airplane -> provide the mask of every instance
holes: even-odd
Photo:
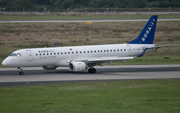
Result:
[[[41,67],[45,70],[53,70],[57,68],[58,67],[68,67],[70,71],[75,72],[79,72],[83,71],[87,69],[89,73],[96,73],[96,68],[95,70],[94,66],[98,65],[102,66],[102,63],[112,63],[116,61],[127,62],[124,60],[131,59],[138,57],[141,57],[147,52],[158,49],[158,48],[166,46],[173,45],[174,44],[160,45],[153,44],[154,37],[156,26],[158,15],[152,15],[149,20],[137,38],[126,44],[118,44],[100,45],[80,46],[62,47],[58,47],[58,42],[55,47],[43,48],[34,48],[22,49],[15,51],[6,58],[2,63],[3,66],[12,67],[16,67],[20,70],[19,74],[24,75],[23,69],[26,67],[43,66]]]

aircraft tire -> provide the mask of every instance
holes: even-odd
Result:
[[[24,72],[20,71],[22,72],[19,72],[19,75],[24,75]]]
[[[96,69],[94,68],[89,68],[88,71],[90,73],[96,73]]]

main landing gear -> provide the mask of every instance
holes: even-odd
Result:
[[[24,75],[23,68],[24,67],[17,67],[17,69],[20,69],[19,75]]]
[[[88,64],[89,69],[88,70],[89,73],[96,73],[96,69],[94,68],[93,67],[97,64],[93,63],[92,64]]]
[[[94,68],[89,68],[88,71],[90,73],[96,73],[96,69]]]

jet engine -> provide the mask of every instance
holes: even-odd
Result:
[[[83,71],[87,68],[87,65],[83,62],[71,62],[69,65],[69,70],[74,72],[78,72]]]
[[[45,70],[54,70],[58,67],[56,66],[43,66],[41,67]]]

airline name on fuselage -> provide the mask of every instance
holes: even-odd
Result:
[[[153,21],[154,22],[151,22],[143,37],[142,36],[142,41],[145,41],[148,36],[148,35],[153,27],[154,27],[156,21],[155,20],[154,18]]]
[[[38,50],[39,53],[43,53],[54,52],[54,50],[52,49],[48,50]]]

